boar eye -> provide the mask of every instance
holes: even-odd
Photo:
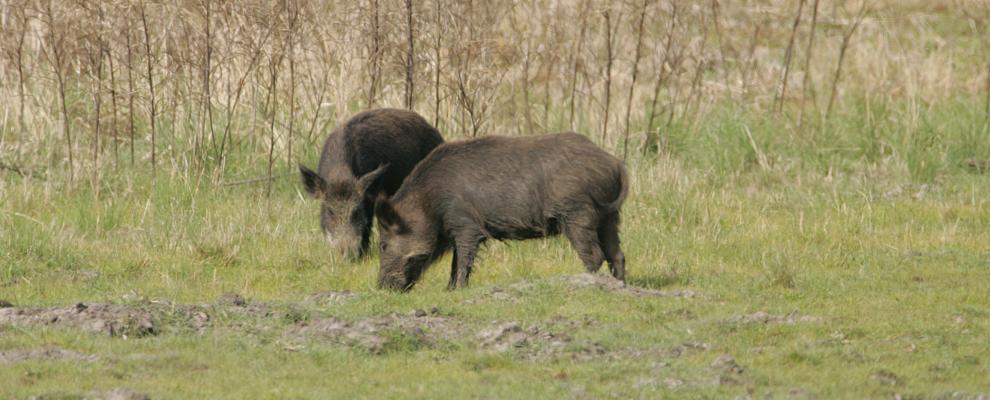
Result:
[[[389,245],[385,242],[381,242],[380,245],[380,250],[381,252],[385,252],[388,246]]]

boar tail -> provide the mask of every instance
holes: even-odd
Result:
[[[610,203],[606,204],[603,208],[605,214],[618,214],[622,205],[627,197],[629,188],[629,180],[627,172],[624,166],[620,164],[617,168],[616,172],[618,183],[620,187],[620,191],[618,197]]]

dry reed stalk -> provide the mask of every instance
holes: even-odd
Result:
[[[742,88],[742,94],[743,98],[748,98],[750,93],[750,81],[752,77],[752,73],[756,68],[758,61],[755,56],[757,46],[760,37],[762,24],[755,24],[748,51],[747,61],[741,65],[742,68],[740,73],[743,87]]]
[[[516,35],[518,35],[524,44],[522,50],[524,54],[523,56],[522,75],[521,80],[523,96],[523,114],[525,125],[525,131],[528,135],[534,132],[530,106],[530,90],[529,86],[530,78],[530,70],[532,51],[532,36],[527,29],[518,29],[524,27],[523,23],[518,22],[512,25],[516,28]]]
[[[127,69],[128,91],[128,108],[129,130],[129,139],[130,161],[132,167],[135,163],[135,123],[134,108],[135,88],[133,74],[133,47],[131,41],[131,35],[132,27],[130,18],[125,18],[126,22],[125,37],[125,45],[127,49],[127,55],[126,59]]]
[[[406,68],[405,104],[407,109],[413,109],[414,89],[414,81],[413,77],[414,69],[414,28],[413,7],[412,0],[405,0],[407,23],[407,39]]]
[[[722,71],[723,79],[726,90],[730,87],[728,67],[729,64],[725,55],[725,46],[723,40],[720,21],[720,11],[721,7],[718,0],[712,0],[711,2],[712,24],[714,28],[719,52],[719,58]]]
[[[656,106],[667,76],[667,67],[672,49],[674,36],[678,15],[678,9],[676,0],[671,0],[670,4],[672,8],[671,13],[669,27],[667,31],[663,48],[663,56],[660,62],[655,83],[647,124],[647,140],[643,150],[650,151],[659,151],[659,134],[654,132],[653,126],[656,114]]]
[[[13,50],[18,78],[18,123],[21,130],[24,131],[28,128],[25,119],[26,81],[24,67],[24,45],[28,30],[29,22],[27,14],[23,8],[14,8],[15,15],[19,21],[20,28],[17,43]]]
[[[578,69],[580,59],[580,55],[584,46],[584,42],[587,29],[587,16],[589,8],[590,0],[586,0],[581,3],[580,10],[580,24],[578,39],[575,44],[571,54],[571,60],[570,65],[572,66],[569,90],[569,112],[568,116],[569,124],[571,130],[575,129],[574,119],[575,109],[576,90]]]
[[[94,177],[94,185],[96,178],[96,174],[99,170],[98,163],[100,148],[100,139],[102,96],[103,74],[103,55],[107,46],[104,40],[102,31],[104,14],[101,4],[96,5],[98,10],[98,14],[97,18],[98,22],[95,38],[98,48],[96,54],[90,53],[91,62],[96,74],[93,91],[94,105],[93,152],[92,157]]]
[[[380,22],[380,9],[378,0],[371,0],[371,26],[372,32],[371,36],[372,42],[369,57],[370,80],[367,98],[367,107],[372,108],[376,103],[376,98],[379,82],[381,78],[381,44],[382,40]]]
[[[205,120],[206,127],[200,136],[206,138],[205,130],[209,129],[209,137],[210,145],[213,149],[217,149],[215,127],[213,114],[211,73],[212,69],[212,61],[214,49],[212,23],[212,0],[203,0],[202,5],[204,9],[204,58],[202,72],[202,83],[203,89],[202,106],[206,113]],[[206,158],[206,150],[202,150],[201,158]]]
[[[631,81],[628,94],[624,128],[623,143],[623,160],[626,160],[628,151],[628,143],[630,127],[630,121],[631,111],[633,104],[633,98],[637,80],[638,70],[638,66],[641,56],[644,25],[649,4],[649,0],[643,0],[640,12],[640,16],[637,31],[637,38],[632,68]]]
[[[287,168],[292,168],[294,163],[292,154],[293,150],[294,121],[296,114],[296,104],[295,100],[296,94],[296,53],[295,49],[298,26],[299,10],[298,0],[294,0],[291,7],[292,11],[289,20],[288,39],[289,67],[289,117],[287,131],[287,154],[286,156]]]
[[[794,20],[788,42],[785,52],[783,69],[780,90],[776,99],[775,100],[775,111],[778,112],[782,111],[783,103],[785,99],[789,75],[792,56],[797,32],[801,19],[805,2],[805,0],[799,0],[798,7]]]
[[[611,95],[612,77],[612,68],[615,57],[613,51],[614,44],[613,41],[616,32],[613,31],[613,25],[617,26],[619,21],[612,22],[611,11],[610,7],[603,10],[603,16],[605,23],[605,29],[606,65],[605,76],[604,99],[604,113],[602,126],[601,141],[602,146],[607,146],[606,144],[608,129],[609,116]]]
[[[435,28],[433,45],[435,66],[433,88],[434,86],[434,127],[440,129],[441,102],[440,87],[442,67],[442,59],[441,55],[442,47],[442,39],[444,32],[442,21],[442,0],[435,0]]]
[[[817,24],[819,5],[819,0],[814,0],[812,8],[812,18],[809,35],[808,42],[806,49],[806,56],[804,68],[804,77],[802,83],[802,94],[799,107],[798,127],[803,126],[806,100],[809,95],[814,96],[811,68],[811,62],[813,54],[815,36]],[[817,105],[817,100],[813,98],[813,104]]]
[[[837,95],[838,86],[840,81],[843,63],[853,36],[865,16],[868,9],[868,2],[864,1],[861,6],[860,10],[858,11],[850,28],[843,33],[842,41],[840,46],[840,50],[832,83],[830,95],[824,119],[828,121],[832,113],[834,102]]]
[[[113,139],[114,165],[116,169],[119,165],[119,149],[118,112],[117,97],[116,82],[113,52],[113,46],[106,46],[105,53],[108,64],[110,84],[109,85],[111,100],[112,117],[111,128]]]
[[[145,57],[147,66],[146,75],[150,93],[150,109],[149,113],[150,123],[151,155],[152,177],[153,179],[157,173],[156,128],[156,102],[155,85],[153,77],[153,71],[151,45],[151,35],[148,23],[146,8],[146,4],[143,0],[140,4],[140,16],[144,34]]]
[[[43,47],[56,76],[57,88],[61,106],[63,131],[66,141],[66,145],[68,152],[68,181],[70,186],[74,180],[74,172],[73,141],[67,106],[67,97],[65,64],[65,56],[63,47],[65,38],[61,29],[56,26],[56,19],[52,7],[52,1],[50,0],[45,3],[45,8],[41,11],[45,24],[49,27],[47,42],[48,47]]]

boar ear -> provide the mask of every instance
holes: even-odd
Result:
[[[386,163],[381,165],[374,170],[360,177],[357,181],[356,187],[357,187],[359,193],[366,193],[368,189],[373,187],[382,175],[385,173],[390,164]]]
[[[398,227],[400,230],[404,223],[394,208],[391,202],[383,195],[379,195],[375,203],[375,214],[382,227],[390,230]]]
[[[326,184],[322,177],[321,177],[315,172],[301,164],[299,164],[299,168],[301,175],[303,184],[306,191],[315,198],[319,198],[326,190]]]

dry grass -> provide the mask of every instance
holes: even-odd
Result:
[[[0,162],[70,180],[85,176],[97,180],[114,165],[166,170],[169,175],[202,174],[222,180],[231,157],[267,165],[270,177],[308,157],[327,129],[340,118],[370,106],[409,106],[436,122],[447,137],[531,133],[575,129],[605,141],[604,146],[617,151],[624,147],[649,150],[646,139],[675,125],[695,127],[725,102],[757,113],[779,108],[787,119],[820,128],[834,90],[837,113],[861,98],[907,108],[906,129],[919,128],[923,111],[951,99],[986,96],[990,108],[988,29],[990,8],[978,1],[818,1],[702,2],[676,5],[670,1],[642,2],[567,1],[476,4],[456,2],[326,2],[112,1],[99,3],[4,0],[0,6],[3,51],[0,55]]]

